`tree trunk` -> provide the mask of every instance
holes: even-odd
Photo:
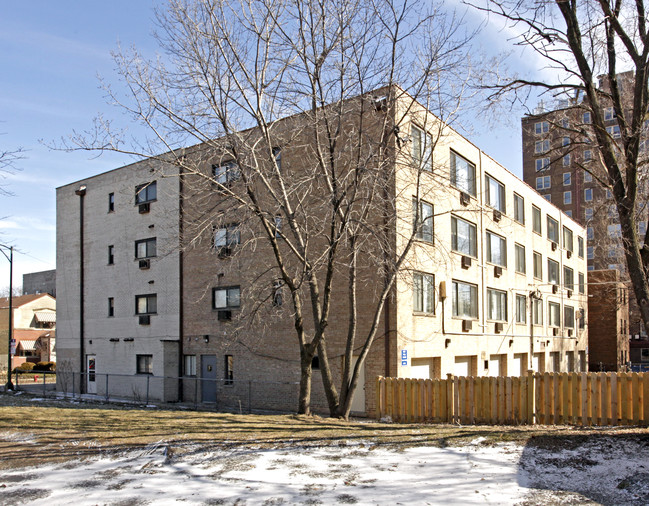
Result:
[[[313,354],[309,354],[305,347],[301,347],[301,372],[299,392],[299,397],[298,414],[311,415],[311,398],[312,376],[312,360]]]
[[[318,352],[320,369],[324,388],[328,404],[330,416],[335,417],[337,416],[339,405],[339,396],[333,379],[326,349],[325,336],[323,336],[318,346]]]

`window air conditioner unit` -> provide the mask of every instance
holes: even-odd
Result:
[[[504,329],[504,324],[501,322],[496,322],[495,325],[495,333],[502,333]]]
[[[572,253],[569,249],[567,252],[567,256],[568,260],[570,257],[571,259]]]
[[[556,250],[558,246],[558,244],[556,242],[552,241],[551,243],[551,247],[552,251],[556,251]]]
[[[226,258],[230,256],[231,256],[232,252],[231,248],[227,247],[221,247],[218,251],[218,257],[221,258]]]
[[[139,315],[139,324],[142,325],[150,325],[150,315]]]
[[[149,269],[150,267],[150,259],[142,259],[140,260],[139,261],[139,268],[142,269]]]
[[[552,293],[554,294],[558,293],[558,285],[554,284],[552,286]]]
[[[497,278],[501,277],[503,272],[503,270],[501,266],[495,266],[494,269],[494,276]]]
[[[219,310],[218,312],[218,316],[217,316],[219,321],[230,321],[232,318],[232,311],[228,310]]]
[[[551,330],[553,330],[553,336],[559,336],[560,329],[556,327],[555,327]]]
[[[463,320],[462,323],[462,331],[467,332],[471,330],[472,328],[472,320]]]
[[[493,219],[496,223],[497,222],[501,221],[502,215],[501,211],[494,209],[493,212]]]
[[[568,337],[572,337],[573,333],[573,330],[572,329],[568,329],[567,332]]]
[[[144,214],[150,212],[150,203],[143,203],[138,206],[138,211],[140,214]]]
[[[569,299],[572,295],[572,290],[567,290],[567,296]]]
[[[461,192],[460,195],[460,203],[464,206],[468,206],[470,202],[470,196],[469,194],[465,192]]]
[[[464,255],[463,255],[461,259],[461,265],[463,269],[467,269],[471,266],[472,260],[471,262],[471,257]]]

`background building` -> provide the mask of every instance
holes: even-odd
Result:
[[[56,298],[56,270],[51,270],[29,273],[23,275],[23,294],[34,294],[47,293]]]

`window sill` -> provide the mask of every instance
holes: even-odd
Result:
[[[426,317],[435,317],[436,315],[435,313],[431,313],[420,311],[413,311],[413,316]]]

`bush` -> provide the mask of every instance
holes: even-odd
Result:
[[[54,371],[57,365],[53,362],[39,362],[33,366],[33,371]]]
[[[13,372],[23,373],[31,371],[34,367],[34,363],[30,362],[24,362],[19,366],[13,369]]]

